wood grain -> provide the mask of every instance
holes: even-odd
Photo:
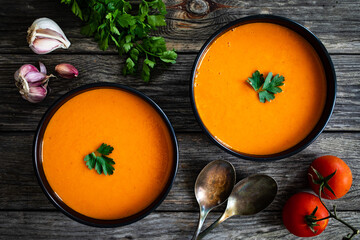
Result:
[[[169,48],[174,48],[180,52],[197,52],[209,36],[221,27],[233,20],[250,15],[259,14],[274,14],[290,18],[309,28],[324,44],[330,53],[360,53],[360,35],[358,11],[360,10],[360,3],[356,0],[339,1],[335,0],[320,0],[316,1],[308,0],[295,0],[289,1],[283,0],[274,2],[270,1],[222,0],[213,1],[207,0],[166,0],[168,10],[167,21],[168,25],[154,34],[166,37]],[[47,16],[58,22],[73,45],[67,50],[57,50],[56,53],[82,53],[87,52],[103,54],[98,48],[96,43],[90,38],[86,38],[80,34],[81,21],[71,13],[70,8],[57,1],[20,0],[20,1],[3,0],[0,12],[0,31],[7,34],[0,34],[0,53],[31,53],[25,39],[27,29],[36,18]],[[194,10],[192,2],[198,2],[198,5],[204,5],[209,7]],[[105,53],[116,54],[115,47]],[[220,5],[220,7],[210,7],[215,5]]]
[[[185,134],[177,134],[180,154],[179,168],[175,182],[168,196],[158,209],[162,211],[197,211],[198,207],[193,192],[193,188],[197,175],[204,166],[212,160],[223,159],[232,162],[237,171],[237,181],[254,173],[263,173],[273,177],[279,185],[279,190],[275,201],[269,209],[279,211],[285,202],[293,193],[303,190],[308,190],[307,180],[307,170],[311,162],[317,157],[328,154],[337,156],[345,160],[353,171],[353,184],[349,194],[335,202],[339,210],[360,210],[360,168],[360,160],[358,156],[358,147],[360,143],[360,133],[323,133],[317,140],[301,153],[289,158],[272,162],[255,162],[243,160],[226,153],[211,142],[203,133]],[[31,156],[33,133],[2,133],[0,137],[0,155],[2,155],[0,173],[0,209],[26,210],[43,209],[54,209],[40,189],[34,173]]]
[[[121,75],[122,59],[117,56],[107,55],[86,55],[82,54],[76,55],[30,55],[2,54],[0,58],[0,95],[0,131],[34,131],[43,114],[50,105],[63,94],[70,90],[85,84],[104,81],[120,83],[134,88],[148,95],[165,111],[176,131],[200,131],[200,128],[194,117],[189,96],[190,76],[192,67],[196,54],[180,54],[177,64],[160,66],[153,72],[153,78],[149,84],[145,84],[139,77],[125,77]],[[360,92],[360,71],[360,55],[336,55],[332,57],[336,69],[338,81],[338,91],[335,109],[326,130],[356,131],[360,130],[360,100],[358,96]],[[44,101],[38,104],[31,104],[21,98],[14,84],[13,74],[23,63],[30,63],[36,65],[41,60],[48,67],[48,71],[54,73],[54,65],[64,62],[75,64],[80,73],[78,79],[68,80],[59,78],[50,80],[50,93]]]
[[[0,239],[34,239],[38,240],[43,239],[117,239],[127,240],[134,239],[150,239],[154,240],[171,239],[190,239],[196,227],[198,215],[197,213],[184,213],[174,212],[170,213],[156,212],[133,224],[121,227],[108,229],[99,229],[83,225],[68,218],[64,215],[58,212],[9,212],[5,211],[0,214]],[[229,219],[211,232],[204,240],[216,239],[247,239],[251,240],[270,239],[299,239],[288,232],[283,225],[280,212],[263,212],[253,216],[234,217]],[[322,234],[316,237],[310,238],[313,240],[338,240],[348,233],[349,229],[334,220],[330,220],[328,226]],[[359,227],[360,212],[339,212],[339,216],[351,224]],[[216,220],[216,218],[219,214],[210,213],[205,224],[205,226]]]
[[[258,0],[165,0],[168,12],[166,25],[153,34],[165,37],[169,48],[174,48],[180,53],[177,65],[159,66],[153,74],[153,80],[146,85],[137,77],[124,77],[120,74],[123,62],[113,46],[106,52],[99,50],[96,41],[80,34],[81,22],[60,0],[2,0],[0,12],[0,188],[0,239],[190,239],[197,224],[198,208],[193,191],[196,176],[205,165],[215,159],[231,160],[237,170],[237,180],[255,173],[265,173],[275,178],[279,185],[279,192],[274,202],[263,213],[250,217],[235,217],[226,221],[206,239],[298,239],[284,228],[281,218],[281,210],[286,200],[297,191],[309,191],[306,179],[306,171],[312,160],[319,156],[327,154],[335,155],[345,160],[352,170],[354,183],[348,194],[336,201],[326,201],[328,206],[335,203],[338,207],[340,217],[360,228],[360,161],[359,157],[360,135],[360,29],[359,25],[360,0],[280,0],[276,1]],[[335,110],[325,132],[305,150],[290,158],[272,162],[252,162],[236,158],[226,153],[213,144],[201,131],[193,115],[189,98],[189,84],[192,65],[198,51],[206,40],[218,29],[233,20],[253,14],[274,14],[290,18],[310,29],[323,43],[332,55],[338,78],[338,90]],[[35,177],[32,162],[32,143],[35,129],[42,115],[51,104],[63,94],[79,86],[100,81],[121,83],[141,91],[154,99],[167,114],[176,130],[180,149],[179,170],[174,184],[168,196],[156,211],[137,223],[125,227],[109,229],[97,229],[80,224],[68,218],[55,209],[42,192]],[[68,62],[74,64],[80,71],[80,77],[74,80],[52,79],[50,83],[51,92],[41,104],[30,104],[21,98],[14,85],[13,74],[23,63],[37,64],[39,60],[43,61],[51,73],[57,63]],[[26,30],[36,18],[47,16],[54,19],[64,31],[72,44],[68,50],[59,50],[47,55],[36,55],[30,50],[26,41]],[[332,240],[339,239],[348,232],[347,228],[331,220],[327,229],[319,236],[311,239],[321,240],[325,239]],[[208,224],[216,219],[224,208],[223,206],[211,213],[206,222]]]

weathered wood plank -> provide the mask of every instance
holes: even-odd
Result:
[[[263,173],[274,177],[279,186],[279,191],[275,201],[269,209],[279,211],[287,199],[295,192],[308,189],[307,180],[307,170],[311,162],[317,157],[328,154],[338,156],[346,161],[352,170],[353,176],[353,184],[349,193],[335,202],[339,210],[360,210],[360,161],[359,157],[360,133],[324,133],[312,144],[302,152],[290,158],[272,162],[253,162],[236,158],[226,153],[212,143],[204,134],[198,133],[177,134],[180,152],[179,170],[173,187],[168,196],[158,209],[164,211],[197,211],[198,207],[193,192],[193,187],[197,175],[204,166],[212,160],[221,159],[228,160],[233,163],[237,171],[237,180],[256,173]],[[34,174],[31,156],[33,133],[10,133],[0,133],[0,153],[1,157],[0,180],[0,210],[12,209],[17,210],[54,209],[40,189]]]
[[[331,53],[360,53],[360,34],[358,13],[360,9],[360,2],[355,0],[342,1],[332,0],[307,1],[299,0],[270,2],[262,0],[253,1],[237,0],[216,1],[204,0],[167,0],[168,13],[167,18],[168,25],[154,34],[166,37],[169,48],[174,48],[181,52],[191,52],[198,51],[208,37],[222,26],[233,20],[253,14],[274,14],[290,18],[306,26],[320,38]],[[25,39],[27,29],[36,18],[47,16],[58,22],[72,43],[71,47],[67,52],[77,53],[82,52],[102,53],[92,39],[83,37],[80,33],[81,21],[72,14],[69,8],[58,1],[39,1],[35,0],[27,1],[16,1],[4,0],[0,12],[0,29],[3,33],[0,37],[0,53],[31,53]],[[108,53],[117,53],[113,47]],[[57,53],[62,53],[65,51],[60,49]]]
[[[119,83],[127,85],[143,92],[155,100],[167,114],[176,131],[201,131],[193,115],[189,97],[189,89],[191,69],[195,58],[195,54],[184,54],[180,55],[177,63],[170,66],[159,66],[153,74],[153,78],[149,84],[144,83],[139,77],[125,77],[121,75],[122,60],[118,56],[104,55],[34,55],[18,55],[2,54],[0,58],[0,92],[1,96],[0,103],[0,131],[18,131],[27,130],[34,131],[42,115],[51,104],[63,94],[70,90],[88,83],[106,81]],[[329,130],[356,131],[360,130],[360,100],[358,96],[360,92],[360,71],[360,55],[353,56],[345,55],[332,56],[338,76],[338,92],[335,110],[326,129]],[[36,65],[38,60],[43,61],[48,68],[48,72],[54,72],[54,66],[62,62],[73,63],[79,70],[80,74],[78,78],[73,80],[57,79],[50,79],[50,85],[51,91],[48,97],[40,104],[31,104],[22,99],[14,85],[13,74],[22,64],[31,63]]]
[[[360,35],[359,20],[360,0],[280,0],[276,1],[258,0],[165,0],[168,7],[167,25],[154,34],[166,37],[169,48],[175,48],[181,53],[177,65],[157,68],[151,83],[145,84],[136,77],[123,78],[119,73],[123,62],[118,56],[114,47],[105,52],[98,50],[96,42],[80,34],[81,23],[61,1],[36,0],[18,1],[2,0],[0,11],[0,120],[0,239],[190,239],[197,223],[198,209],[193,192],[193,186],[197,175],[208,162],[217,159],[227,159],[236,166],[238,179],[260,172],[274,177],[279,185],[279,192],[273,204],[263,212],[254,217],[232,218],[214,231],[207,239],[297,239],[282,226],[281,210],[287,198],[297,191],[307,190],[306,171],[311,161],[316,157],[327,154],[337,155],[345,160],[353,171],[353,186],[346,196],[336,201],[327,201],[328,205],[337,204],[340,217],[360,228],[360,164],[359,159],[360,133],[360,101],[358,97],[360,90]],[[251,162],[235,158],[216,147],[201,132],[193,116],[190,104],[188,87],[191,68],[195,55],[207,38],[220,27],[237,18],[259,13],[264,14],[275,14],[288,17],[303,24],[316,34],[332,54],[338,77],[338,95],[336,108],[325,133],[307,149],[293,157],[275,162]],[[33,135],[37,124],[45,110],[62,94],[81,85],[100,81],[107,81],[120,83],[136,88],[153,98],[165,111],[176,129],[180,148],[180,159],[178,175],[169,195],[158,210],[136,224],[120,228],[108,229],[96,229],[76,223],[59,212],[51,205],[39,187],[33,170],[31,156]],[[72,80],[55,79],[51,81],[51,94],[44,102],[36,105],[28,103],[20,98],[13,84],[13,72],[24,63],[37,63],[33,60],[41,60],[51,69],[60,62],[72,62],[80,71],[80,79]],[[41,56],[33,54],[27,45],[25,38],[27,28],[35,18],[48,16],[60,24],[72,43],[71,49],[55,51],[52,55]],[[340,239],[348,229],[331,220],[330,225],[322,235],[311,239]],[[223,207],[208,216],[207,224],[216,219]]]
[[[126,226],[108,229],[97,229],[80,224],[68,218],[64,215],[58,212],[2,212],[0,215],[0,239],[78,239],[152,239],[157,240],[164,239],[190,239],[196,227],[198,217],[197,213],[181,213],[175,212],[169,213],[157,212],[153,213],[136,223]],[[267,212],[265,211],[254,216],[234,217],[229,219],[211,232],[203,239],[247,239],[251,240],[264,239],[299,239],[290,234],[283,225],[280,212]],[[310,238],[316,240],[324,240],[322,239],[336,240],[340,239],[349,232],[349,229],[334,220],[330,220],[328,226],[323,233],[316,237]],[[353,225],[359,227],[360,212],[339,212],[339,214],[344,220]],[[216,220],[217,214],[210,213],[205,224],[208,224]]]

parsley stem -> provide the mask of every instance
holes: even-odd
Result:
[[[137,43],[135,43],[136,47],[139,51],[142,51],[146,53],[147,54],[151,55],[155,57],[160,57],[160,55],[157,55],[147,51],[139,44]]]

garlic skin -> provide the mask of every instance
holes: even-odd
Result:
[[[60,48],[66,49],[70,47],[71,43],[66,37],[64,33],[57,23],[52,20],[48,18],[40,18],[35,20],[28,30],[27,40],[31,49],[37,54],[46,54]]]
[[[46,75],[46,69],[45,65],[39,62],[40,67],[40,71],[34,66],[30,64],[26,64],[20,67],[14,74],[15,84],[19,90],[19,92],[23,98],[32,103],[37,103],[42,101],[46,97],[47,93],[47,88],[48,82],[50,77],[55,77],[52,75]]]
[[[78,71],[73,65],[66,63],[61,63],[63,64],[59,64],[55,67],[55,71],[62,77],[67,79],[71,79],[78,76],[79,72]]]

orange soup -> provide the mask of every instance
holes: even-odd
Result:
[[[149,206],[162,192],[168,181],[173,167],[174,149],[167,125],[159,114],[151,105],[141,98],[129,92],[113,88],[99,88],[84,92],[72,98],[59,108],[49,122],[44,133],[42,153],[43,168],[47,179],[51,187],[55,192],[69,207],[78,212],[89,217],[106,220],[123,218],[135,214]],[[85,164],[84,157],[98,148],[103,142],[114,147],[113,152],[109,155],[115,162],[113,175],[98,174],[94,169],[90,170]]]
[[[281,152],[295,145],[305,138],[313,129],[320,118],[325,104],[327,88],[325,74],[320,58],[310,44],[302,36],[287,28],[273,23],[249,23],[232,28],[215,39],[203,54],[197,66],[193,87],[195,104],[201,120],[212,136],[228,148],[240,153],[259,155],[266,155]],[[270,102],[261,103],[256,92],[246,81],[257,69],[266,77],[269,72],[285,76],[284,86],[281,86],[283,92],[275,94],[275,99]]]

